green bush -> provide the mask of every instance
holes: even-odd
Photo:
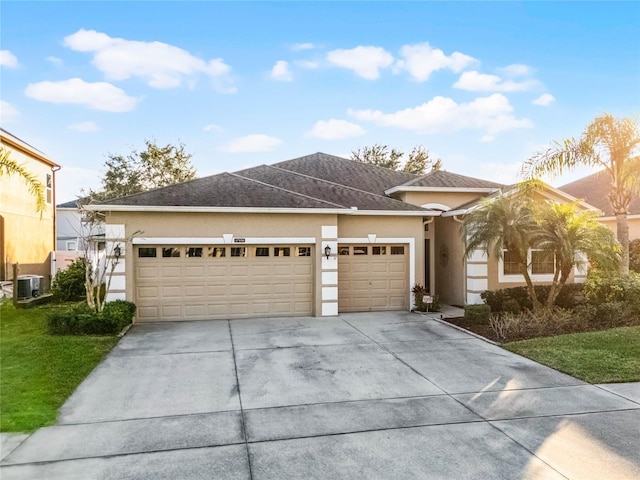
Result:
[[[91,265],[83,258],[79,258],[72,263],[65,269],[57,272],[52,282],[51,288],[51,292],[55,301],[59,302],[74,301],[80,300],[86,298],[85,279],[85,272],[87,268],[91,269]]]
[[[426,312],[438,312],[441,308],[441,303],[438,295],[431,295],[429,291],[423,285],[419,284],[415,284],[412,290],[415,300],[415,311]],[[432,301],[430,303],[426,303],[422,300],[424,296],[431,296]]]
[[[631,241],[629,246],[630,254],[630,270],[640,273],[640,238]]]
[[[48,332],[55,335],[112,334],[118,334],[126,325],[130,324],[135,314],[136,306],[130,302],[118,300],[113,302],[107,302],[101,312],[97,312],[85,303],[78,304],[72,307],[54,311],[47,317]]]
[[[464,309],[464,318],[468,323],[477,324],[489,324],[489,321],[491,313],[491,309],[489,305],[483,304],[479,304],[475,305],[466,305]]]
[[[510,298],[502,302],[501,312],[516,314],[520,313],[522,309],[518,301],[514,299]]]
[[[635,272],[630,272],[629,278],[596,270],[593,270],[588,273],[584,286],[584,294],[587,302],[593,305],[599,305],[603,303],[614,302],[625,302],[630,305],[636,310],[640,311],[640,274]]]
[[[517,313],[522,310],[532,310],[532,303],[526,286],[503,289],[482,292],[481,297],[485,303],[491,307],[491,311],[496,313],[506,311],[513,313]],[[565,284],[558,295],[555,302],[555,306],[564,309],[571,309],[583,302],[583,285],[578,283],[576,284]],[[539,301],[544,304],[549,294],[550,289],[550,285],[536,285],[534,288]],[[506,306],[509,310],[504,310]],[[518,307],[516,310],[516,301]]]

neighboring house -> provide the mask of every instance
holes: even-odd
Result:
[[[601,222],[616,234],[616,218],[608,198],[611,187],[611,181],[609,176],[606,171],[601,171],[588,176],[560,187],[561,190],[576,198],[582,199],[602,211],[603,215],[599,219]],[[636,195],[633,199],[630,204],[628,215],[629,235],[630,240],[632,240],[640,238],[640,195]]]
[[[60,204],[56,206],[57,236],[57,242],[56,251],[78,252],[85,253],[89,248],[89,243],[93,243],[100,244],[104,242],[104,223],[91,223],[84,220],[82,211],[79,207],[82,202],[86,202],[88,198],[82,198]]]
[[[22,178],[18,175],[0,175],[0,280],[12,279],[12,264],[19,264],[19,274],[40,274],[49,282],[51,270],[50,254],[55,250],[56,239],[55,226],[55,172],[60,169],[59,165],[42,152],[3,129],[0,129],[0,144],[10,152],[10,158],[22,165],[39,179],[45,188],[47,209],[41,214],[36,211],[36,201]]]
[[[386,310],[409,310],[413,305],[411,287],[421,282],[448,304],[480,303],[480,292],[489,288],[513,286],[520,279],[497,271],[501,266],[478,253],[468,261],[463,259],[464,245],[460,230],[461,217],[479,198],[496,193],[503,185],[439,170],[421,176],[390,170],[321,153],[269,165],[264,165],[232,173],[224,173],[114,200],[87,208],[105,213],[108,261],[115,261],[114,248],[122,247],[108,294],[108,299],[125,298],[138,304],[137,321],[180,320],[285,315],[331,316],[343,312]],[[551,187],[540,192],[540,196],[569,202],[574,198]]]

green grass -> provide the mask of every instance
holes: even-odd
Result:
[[[600,383],[633,382],[640,381],[640,327],[626,327],[594,332],[570,334],[526,340],[503,344],[504,348],[590,383]]]
[[[55,423],[58,409],[117,342],[118,338],[114,336],[50,336],[46,330],[46,313],[59,306],[42,306],[29,309],[15,309],[9,302],[0,306],[0,432],[30,432],[38,428]]]

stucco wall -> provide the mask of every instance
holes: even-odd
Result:
[[[465,305],[465,284],[466,280],[465,271],[464,248],[460,230],[461,225],[451,217],[438,217],[435,221],[436,234],[434,256],[436,275],[435,290],[443,303],[453,305]]]
[[[17,263],[21,265],[19,273],[30,273],[42,275],[47,278],[50,274],[49,255],[55,248],[54,218],[53,195],[52,195],[45,211],[41,214],[36,211],[36,201],[23,179],[17,175],[4,175],[0,176],[0,216],[2,216],[2,244],[0,248],[3,264],[0,270],[0,275],[4,274],[5,278],[11,278],[12,274],[11,264]],[[40,180],[45,187],[47,174],[53,175],[51,166],[29,156],[20,150],[2,142],[2,146],[10,151],[10,158],[23,166]]]
[[[632,240],[640,238],[640,215],[633,215],[628,218],[629,233],[629,239]],[[600,222],[612,231],[615,235],[617,232],[617,226],[615,218],[609,218],[604,219],[600,219]]]
[[[436,203],[445,205],[452,209],[480,197],[487,195],[486,193],[452,192],[399,192],[393,196],[407,203],[419,206],[431,203]]]

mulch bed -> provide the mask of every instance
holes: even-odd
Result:
[[[442,320],[449,323],[470,331],[474,333],[495,342],[501,343],[495,333],[489,325],[482,325],[470,323],[462,317],[456,317],[454,318],[443,318]]]

